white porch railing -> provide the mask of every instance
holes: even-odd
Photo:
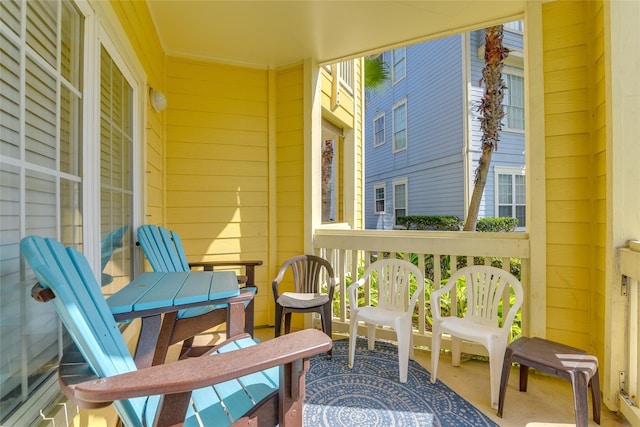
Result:
[[[626,334],[626,369],[622,375],[621,388],[619,396],[619,407],[625,418],[635,426],[640,425],[640,403],[638,395],[640,388],[640,379],[639,375],[640,361],[638,354],[640,339],[640,317],[638,311],[640,307],[640,252],[627,248],[619,249],[620,268],[628,300]]]
[[[346,295],[346,287],[358,278],[358,273],[376,257],[401,255],[404,259],[417,259],[418,267],[425,271],[425,276],[438,288],[443,278],[448,277],[449,271],[457,270],[457,263],[462,260],[466,265],[482,263],[489,264],[496,258],[501,261],[502,268],[509,270],[511,258],[521,259],[521,281],[525,290],[525,305],[523,306],[522,327],[523,335],[528,330],[525,322],[529,289],[529,239],[526,233],[443,232],[429,231],[351,230],[322,229],[315,232],[313,245],[316,252],[330,260],[340,280],[335,293],[338,303],[334,307],[333,328],[334,332],[347,333],[349,322]],[[418,321],[414,328],[414,344],[429,347],[431,343],[431,326],[427,320],[431,316],[427,311],[426,290],[418,301]],[[463,343],[462,351],[469,354],[488,355],[481,345],[469,343]],[[379,330],[376,335],[384,339],[395,339],[395,333],[389,330]],[[433,267],[425,265],[425,258],[433,259]],[[443,339],[443,348],[450,349],[450,342]],[[456,296],[452,294],[452,311],[456,306]]]

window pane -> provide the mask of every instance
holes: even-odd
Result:
[[[27,58],[26,77],[26,109],[25,140],[26,160],[33,163],[52,169],[56,169],[56,79],[31,60]]]
[[[393,62],[394,60],[393,69],[393,78],[395,82],[405,77],[406,71],[405,48],[401,48],[393,51]]]
[[[406,104],[402,104],[394,109],[394,124],[394,149],[399,150],[405,148],[407,143],[406,138]]]
[[[515,203],[517,204],[524,205],[526,202],[526,193],[525,176],[521,175],[515,175],[516,194],[516,198]]]
[[[114,292],[131,281],[133,271],[130,232],[132,224],[132,206],[133,188],[131,171],[132,165],[133,136],[132,115],[133,90],[104,47],[101,52],[101,147],[100,153],[101,210],[102,262],[103,266],[102,277],[102,286],[110,285],[104,293]],[[127,230],[122,235],[122,247],[115,252],[112,245],[107,244],[118,230]]]
[[[62,239],[64,243],[80,246],[82,234],[80,158],[80,96],[82,39],[77,30],[82,27],[82,18],[69,1],[26,1],[0,0],[0,94],[0,230],[2,238],[0,242],[0,314],[2,353],[0,360],[1,425],[20,407],[26,409],[25,417],[36,419],[40,410],[47,409],[30,400],[34,391],[53,374],[59,356],[61,329],[53,304],[39,304],[29,296],[35,277],[19,254],[19,241],[26,235],[37,235]],[[69,85],[58,69],[58,52],[62,52],[66,78],[73,78],[75,86]],[[65,34],[61,33],[60,7],[65,11]]]
[[[511,175],[500,174],[498,178],[498,186],[499,184],[498,193],[498,204],[512,204],[512,179]]]
[[[20,142],[20,106],[19,101],[20,79],[19,48],[15,45],[4,35],[0,35],[0,103],[2,111],[0,115],[0,154],[9,156],[14,158],[18,158],[20,154],[19,144]]]
[[[27,43],[45,60],[53,67],[56,68],[57,22],[57,8],[58,2],[50,1],[30,1],[26,3],[27,5]]]
[[[80,116],[81,102],[80,98],[72,93],[66,86],[62,86],[61,90],[60,109],[60,169],[64,172],[75,175],[79,175],[82,155],[80,140],[81,127],[80,124]]]
[[[64,2],[61,6],[61,17],[62,21],[61,28],[61,75],[76,88],[80,86],[81,51],[74,46],[82,37],[81,18],[75,9],[73,4]]]
[[[403,208],[407,207],[406,206],[406,186],[405,184],[395,185],[395,201],[396,209]]]
[[[526,210],[525,206],[517,206],[516,209],[516,218],[518,218],[518,226],[523,228],[526,224]]]
[[[6,24],[9,29],[16,35],[20,34],[21,9],[21,5],[26,3],[19,0],[2,0],[0,3],[0,21]]]
[[[385,188],[383,187],[378,187],[374,189],[375,207],[375,213],[384,213],[385,209]]]
[[[512,217],[512,207],[510,206],[499,206],[499,210],[498,215],[500,217]]]
[[[385,133],[384,124],[384,116],[377,118],[374,122],[374,145],[379,145],[383,143],[384,143],[384,131]]]

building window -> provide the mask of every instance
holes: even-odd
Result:
[[[63,329],[53,306],[36,302],[27,297],[28,291],[24,284],[34,276],[25,271],[19,248],[20,239],[30,234],[56,238],[81,250],[83,245],[83,218],[81,214],[83,179],[80,144],[83,139],[81,122],[83,111],[82,93],[83,79],[81,61],[84,43],[82,32],[85,20],[71,1],[42,2],[2,1],[0,5],[0,74],[2,78],[0,85],[0,200],[3,227],[0,248],[2,255],[2,295],[0,299],[0,322],[3,326],[0,336],[2,347],[0,386],[1,410],[0,424],[11,425],[14,421],[7,419],[46,383],[58,361],[60,347],[64,346]],[[35,415],[42,408],[34,408]]]
[[[524,77],[518,73],[511,71],[506,71],[503,76],[506,86],[503,102],[505,115],[503,119],[503,127],[510,130],[525,130],[524,101]]]
[[[504,29],[516,32],[523,33],[524,31],[524,21],[522,20],[519,20],[510,22],[504,24]]]
[[[405,150],[407,145],[407,110],[406,99],[393,106],[393,151],[395,152]]]
[[[133,275],[131,268],[133,249],[131,235],[133,201],[140,198],[133,195],[132,184],[135,171],[132,160],[134,147],[140,147],[140,123],[134,119],[133,111],[142,108],[134,99],[134,79],[128,72],[127,77],[117,70],[126,65],[112,43],[104,50],[99,42],[108,38],[106,32],[84,32],[98,22],[85,3],[63,0],[59,1],[0,1],[0,76],[0,195],[0,211],[2,215],[2,296],[0,300],[0,324],[14,326],[1,332],[2,354],[0,384],[1,414],[0,425],[31,425],[52,398],[60,394],[54,374],[61,350],[70,342],[52,305],[39,303],[25,297],[26,284],[36,282],[33,272],[20,258],[19,244],[23,237],[30,235],[54,238],[85,253],[99,278],[101,263],[101,235],[125,225],[129,231],[124,240],[124,246],[116,257],[106,260],[110,281],[128,283]],[[135,80],[135,87],[145,87],[139,74]],[[100,74],[83,74],[83,70],[99,70]]]
[[[381,215],[385,214],[386,196],[386,188],[385,184],[378,184],[374,186],[374,214]]]
[[[514,217],[518,219],[518,228],[524,228],[526,225],[526,191],[524,170],[519,168],[494,168],[496,184],[495,182],[496,192],[496,211],[498,217]]]
[[[385,143],[385,113],[383,112],[375,118],[374,117],[373,124],[374,141],[373,144],[375,148]]]
[[[393,184],[393,192],[394,214],[394,223],[398,226],[398,218],[402,217],[407,215],[407,198],[408,200],[407,191],[407,179],[403,179],[401,180],[394,180],[392,186]]]
[[[405,47],[393,50],[392,54],[393,62],[392,75],[392,79],[393,83],[398,82],[406,76],[406,49]]]

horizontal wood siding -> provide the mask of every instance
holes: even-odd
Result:
[[[277,238],[277,257],[276,266],[280,266],[284,261],[292,256],[304,253],[304,143],[304,124],[303,83],[304,71],[302,64],[288,69],[278,70],[276,78],[276,170]],[[274,278],[277,271],[273,271]]]
[[[221,260],[268,260],[268,78],[267,71],[174,57],[167,60],[167,139],[166,164],[167,190],[166,225],[180,234],[189,260],[198,261]],[[267,290],[256,295],[256,325],[269,324]],[[258,284],[268,283],[270,276],[265,267],[257,267],[256,280]]]
[[[589,7],[586,2],[555,2],[543,4],[543,22],[544,76],[546,137],[547,247],[547,338],[590,350],[594,331],[593,288],[593,251],[595,240],[594,231],[596,212],[593,165],[594,146],[591,135],[592,127],[590,99],[590,62],[589,57],[591,38]]]
[[[589,17],[592,27],[592,45],[590,58],[590,65],[593,70],[590,74],[591,78],[589,106],[592,105],[592,136],[594,140],[594,189],[591,193],[595,200],[595,225],[593,232],[595,240],[592,252],[593,279],[591,281],[593,288],[590,293],[592,310],[590,314],[591,338],[592,351],[598,356],[599,360],[605,361],[606,333],[605,329],[607,324],[605,316],[607,297],[606,260],[607,196],[606,192],[607,176],[606,164],[607,154],[606,104],[605,87],[606,83],[605,54],[605,45],[604,6],[602,0],[590,2]]]

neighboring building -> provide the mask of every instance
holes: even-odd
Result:
[[[473,188],[474,174],[481,151],[480,147],[481,133],[477,110],[483,94],[482,71],[484,64],[484,31],[480,30],[400,48],[381,54],[389,69],[389,80],[383,86],[368,93],[366,103],[365,160],[365,225],[367,229],[392,229],[396,224],[397,217],[407,215],[455,215],[464,220]],[[504,97],[505,117],[498,150],[494,151],[479,216],[516,216],[519,220],[519,228],[525,228],[525,164],[523,42],[523,20],[505,24],[503,44],[511,50],[503,71],[503,78],[508,88]]]

